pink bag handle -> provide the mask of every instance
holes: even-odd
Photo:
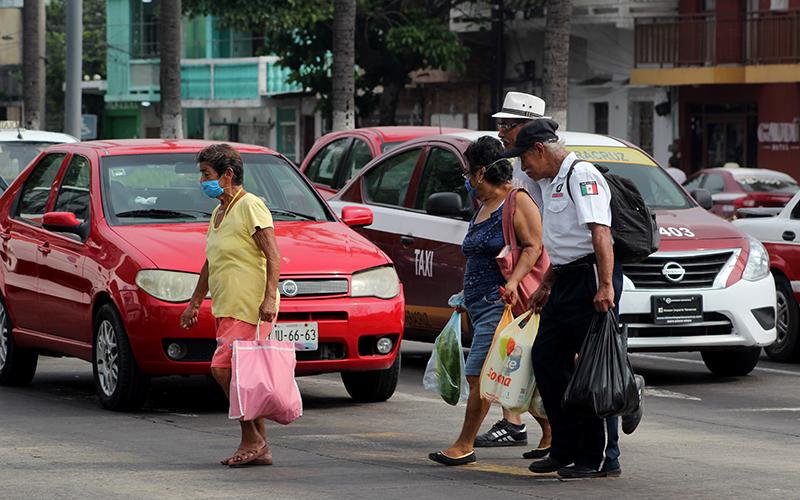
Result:
[[[260,337],[260,329],[262,321],[260,318],[259,319],[256,326],[256,339],[257,341],[261,340]],[[274,320],[273,320],[271,324],[273,329],[276,321]]]
[[[519,246],[515,233],[513,224],[513,220],[516,209],[516,194],[521,191],[530,196],[530,195],[524,188],[514,187],[509,192],[506,198],[504,210],[502,216],[502,227],[504,239],[506,244],[511,246],[512,251],[518,250]]]

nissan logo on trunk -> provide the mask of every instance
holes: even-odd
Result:
[[[681,281],[684,277],[686,272],[684,268],[678,263],[673,261],[670,261],[665,264],[661,271],[663,276],[668,280],[676,283]]]

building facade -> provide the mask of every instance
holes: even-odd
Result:
[[[675,135],[680,150],[680,166],[688,173],[704,168],[736,163],[742,166],[781,170],[800,179],[800,0],[680,0],[679,14],[638,20],[635,27],[635,66],[630,75],[631,84],[666,90],[677,107],[678,125]]]
[[[22,0],[0,0],[0,122],[22,122]]]
[[[320,131],[320,117],[316,110],[316,99],[288,81],[288,70],[280,66],[275,56],[256,56],[263,44],[255,34],[232,31],[210,15],[183,20],[183,56],[181,64],[181,77],[184,129],[186,137],[258,144],[272,147],[298,162]],[[158,0],[147,2],[139,0],[107,0],[107,85],[104,134],[107,138],[158,137],[160,133],[159,103]]]

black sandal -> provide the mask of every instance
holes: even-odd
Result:
[[[537,448],[527,452],[523,453],[522,457],[525,459],[538,459],[543,458],[549,454],[550,448],[549,446],[544,448]]]
[[[433,461],[448,466],[457,466],[470,464],[476,462],[476,456],[474,451],[466,455],[456,458],[450,457],[441,452],[430,453],[428,457]]]

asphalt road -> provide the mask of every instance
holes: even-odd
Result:
[[[203,377],[156,380],[147,410],[134,414],[111,413],[100,409],[94,398],[89,364],[74,360],[43,358],[32,387],[0,389],[0,498],[271,498],[423,499],[432,498],[485,499],[500,498],[800,498],[800,366],[762,362],[750,376],[738,379],[712,377],[696,355],[632,355],[635,370],[647,377],[646,417],[636,434],[622,437],[622,478],[562,481],[553,475],[533,476],[520,455],[526,448],[479,449],[479,463],[468,467],[446,468],[427,461],[427,453],[447,446],[459,430],[464,408],[451,408],[420,387],[428,347],[410,342],[404,349],[403,370],[397,394],[386,404],[352,404],[336,375],[300,379],[306,414],[291,426],[270,426],[275,466],[234,469],[221,466],[216,461],[230,453],[237,443],[237,426],[226,419],[226,404],[211,381]],[[539,440],[536,424],[528,428],[531,442]],[[496,407],[485,424],[485,429],[501,415]]]

